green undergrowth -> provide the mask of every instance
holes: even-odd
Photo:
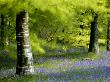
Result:
[[[98,73],[99,74],[103,74],[103,71],[102,73],[99,71],[94,72],[92,71],[83,71],[80,69],[76,69],[75,68],[74,73],[69,72],[65,73],[66,72],[61,72],[61,73],[65,75],[66,73],[67,76],[66,77],[60,76],[54,78],[53,75],[49,75],[41,74],[35,75],[21,76],[11,76],[3,78],[0,77],[0,82],[60,82],[61,80],[61,82],[65,81],[69,82],[67,81],[72,82],[92,82],[90,81],[95,82],[102,82],[107,81],[108,82],[106,78],[107,77],[99,78],[92,78],[90,77],[85,79],[85,77],[88,77],[88,75],[92,75],[93,73],[93,75]],[[70,77],[75,76],[77,76],[78,73],[80,75],[84,78],[75,77],[75,79],[70,79]],[[56,74],[60,74],[60,72],[58,73]]]
[[[0,50],[0,69],[7,69],[15,67],[16,63],[17,56],[16,51],[16,45],[12,44],[13,45],[7,46],[2,50]]]
[[[64,54],[54,54],[56,53],[51,54],[47,54],[39,55],[35,55],[35,57],[40,58],[44,57],[49,58],[62,58],[73,59],[77,59],[78,60],[90,58],[92,60],[93,58],[93,60],[98,58],[99,55],[92,53],[88,53],[82,54],[79,52],[75,52],[77,53],[68,54],[62,53]]]
[[[56,82],[64,81],[66,80],[61,79],[63,80],[59,79],[59,78],[54,80],[54,78],[50,77],[52,78],[47,78],[47,76],[39,75],[41,76],[30,76],[31,77],[27,76],[19,77],[20,78],[14,77],[8,78],[1,80],[0,81],[3,82],[40,82],[38,81],[43,82],[51,82],[49,81],[53,82],[51,81]],[[106,82],[106,78],[102,78],[92,79],[88,80],[90,79],[85,80],[83,79],[77,79],[77,78],[73,80],[69,80],[69,79],[68,77],[66,81],[68,82],[68,81],[71,82],[92,82],[90,81],[97,82],[103,82],[105,80]],[[37,77],[39,78],[37,79],[36,77]]]
[[[31,75],[27,76],[11,76],[3,78],[0,78],[0,82],[36,82],[36,77],[34,75]]]
[[[57,69],[57,65],[63,63],[62,60],[65,60],[65,59],[68,60],[68,63],[70,61],[74,63],[74,62],[83,61],[83,60],[90,60],[93,61],[99,58],[99,57],[97,54],[89,53],[89,54],[86,53],[86,54],[81,55],[80,53],[75,53],[75,54],[62,54],[62,55],[55,55],[55,54],[51,54],[50,56],[48,53],[47,55],[41,57],[40,56],[38,57],[38,61],[40,58],[43,58],[44,59],[45,58],[45,61],[44,62],[36,62],[35,66],[38,68],[40,67],[42,67],[47,69],[50,69],[50,68]],[[65,67],[65,69],[69,67],[65,65],[63,68]],[[57,58],[54,60],[54,58]],[[62,69],[62,67],[61,68]],[[57,70],[57,71],[59,71]],[[60,69],[60,68],[59,68]],[[61,71],[61,70],[60,71]]]

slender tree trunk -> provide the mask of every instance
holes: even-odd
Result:
[[[16,33],[17,47],[17,63],[16,70],[16,74],[20,75],[24,75],[33,74],[34,70],[33,65],[33,59],[31,50],[30,41],[29,35],[28,24],[28,12],[24,10],[25,11],[22,11],[17,15],[16,20]]]
[[[91,27],[90,40],[89,48],[88,52],[92,52],[98,54],[99,51],[98,46],[98,16],[99,15],[95,14],[93,22],[91,22]]]
[[[110,51],[110,17],[108,17],[108,22],[107,35],[107,51]],[[109,14],[109,16],[110,16],[110,15]]]
[[[3,50],[5,46],[8,45],[8,37],[7,33],[8,29],[7,31],[9,22],[8,17],[7,15],[1,15],[1,42],[2,48]]]

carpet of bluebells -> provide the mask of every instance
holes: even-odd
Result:
[[[110,52],[102,51],[101,51],[98,56],[100,56],[96,59],[93,59],[93,60],[89,58],[81,59],[80,61],[73,58],[67,57],[45,57],[39,58],[34,60],[35,66],[35,73],[34,75],[27,78],[25,77],[20,77],[16,75],[15,74],[15,65],[13,68],[9,69],[0,69],[0,82],[18,82],[110,82]],[[68,52],[55,51],[54,53],[60,54],[61,53],[73,53],[74,48],[73,50],[67,51]],[[84,52],[81,53],[84,54]]]

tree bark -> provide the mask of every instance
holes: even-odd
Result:
[[[88,52],[92,52],[96,54],[100,53],[99,52],[98,45],[98,15],[96,14],[95,13],[93,22],[91,22],[91,27],[90,40],[89,48]]]
[[[9,20],[8,21],[8,16],[6,15],[1,15],[1,43],[3,50],[5,46],[8,45],[8,37],[7,33],[8,29],[7,31],[8,28]]]
[[[108,17],[108,22],[107,35],[107,51],[110,51],[110,17]],[[109,14],[109,16],[110,16],[110,15]]]
[[[16,74],[20,75],[24,75],[33,74],[34,70],[33,65],[33,59],[31,50],[30,41],[29,33],[28,26],[28,12],[24,10],[20,12],[16,17],[16,33],[17,47],[17,63],[16,70]]]

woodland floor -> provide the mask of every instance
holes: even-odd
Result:
[[[2,67],[0,69],[0,82],[110,82],[110,53],[109,53],[105,51],[100,51],[99,55],[92,57],[93,56],[89,56],[89,54],[84,56],[84,55],[86,51],[82,52],[84,51],[78,50],[81,52],[79,56],[78,56],[78,53],[75,53],[76,56],[71,56],[73,52],[72,50],[64,52],[57,50],[53,50],[55,51],[47,51],[48,55],[50,56],[45,56],[39,57],[34,59],[35,71],[35,75],[29,76],[19,76],[15,75],[15,60],[8,59],[4,61],[3,59],[0,59],[1,64],[2,62]],[[48,54],[52,54],[52,53],[56,54],[56,56],[50,55]],[[63,55],[66,53],[70,55]],[[63,53],[65,53],[64,54],[60,54]],[[82,54],[82,57],[79,57],[81,56]]]

